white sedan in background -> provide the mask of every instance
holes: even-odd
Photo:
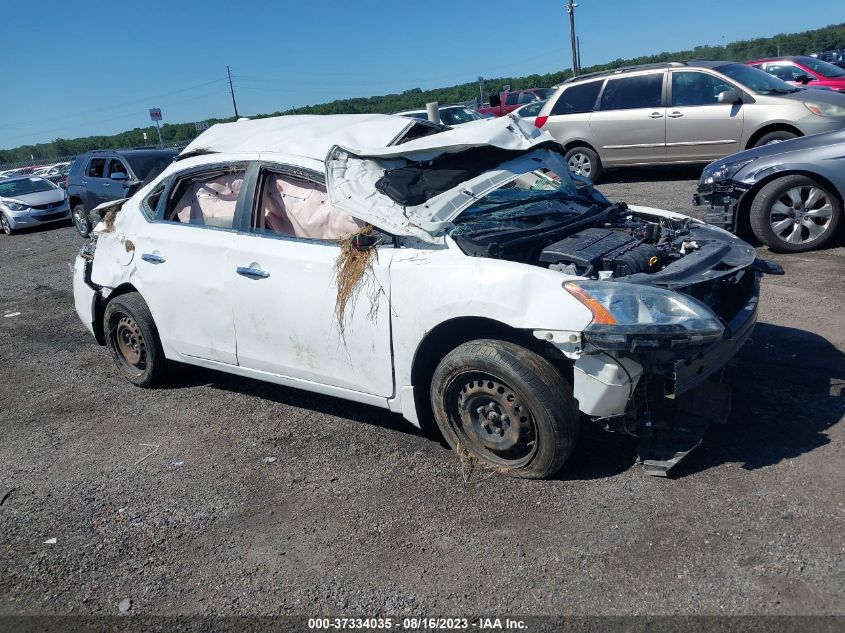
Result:
[[[108,211],[74,265],[75,308],[86,327],[110,351],[121,373],[139,387],[160,383],[173,360],[387,408],[418,426],[433,417],[446,440],[465,457],[514,476],[541,478],[555,475],[573,450],[582,420],[592,420],[608,430],[642,436],[641,452],[649,472],[663,475],[702,439],[689,429],[705,419],[724,389],[710,380],[739,349],[755,325],[760,271],[766,269],[751,247],[728,232],[670,212],[610,203],[587,182],[570,176],[561,147],[547,134],[512,116],[445,131],[426,122],[389,115],[282,116],[216,125],[197,138],[158,178]],[[688,403],[704,398],[709,404],[690,415]]]

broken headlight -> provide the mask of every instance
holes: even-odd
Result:
[[[724,327],[712,311],[704,304],[690,296],[656,287],[606,281],[580,281],[564,283],[564,288],[592,312],[594,321],[584,330],[584,342],[600,349],[626,350],[633,351],[639,348],[671,348],[704,344],[718,340],[723,336]]]

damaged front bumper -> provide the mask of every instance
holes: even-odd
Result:
[[[573,391],[581,411],[609,431],[622,432],[640,438],[639,457],[649,475],[664,476],[700,443],[707,428],[713,424],[726,422],[730,409],[730,388],[715,378],[736,355],[752,334],[757,319],[760,287],[760,273],[751,267],[743,272],[749,276],[742,304],[724,324],[724,332],[720,340],[706,345],[664,346],[652,349],[637,347],[635,351],[603,350],[586,345],[586,354],[576,360],[573,367]]]
[[[751,185],[729,180],[706,185],[699,185],[697,192],[693,195],[693,204],[704,207],[704,221],[734,233],[737,229],[738,209],[745,194],[751,189]]]

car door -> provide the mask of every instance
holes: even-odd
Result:
[[[108,200],[105,196],[107,190],[105,186],[106,180],[106,166],[108,159],[104,157],[91,157],[85,169],[84,176],[81,182],[83,189],[82,195],[84,206],[88,211]]]
[[[185,356],[232,364],[237,364],[235,332],[227,265],[227,256],[233,246],[235,210],[245,172],[245,166],[236,164],[219,164],[188,170],[176,175],[151,192],[142,203],[142,210],[153,218],[139,235],[133,237],[140,290],[149,307],[162,339],[171,348]]]
[[[666,161],[666,135],[664,89],[665,70],[646,74],[608,79],[601,94],[598,109],[591,115],[589,126],[592,138],[605,165],[653,163]]]
[[[745,107],[741,102],[732,104],[719,103],[719,94],[731,90],[743,93],[739,88],[714,75],[702,71],[684,70],[671,70],[670,103],[666,116],[666,129],[667,159],[672,162],[686,162],[709,161],[741,151]]]
[[[390,329],[390,288],[389,269],[393,253],[392,246],[382,246],[371,254],[370,265],[350,295],[341,322],[338,314],[337,265],[343,251],[338,239],[360,229],[364,224],[330,206],[320,174],[305,175],[300,169],[293,176],[289,168],[265,166],[256,174],[254,202],[227,258],[227,274],[230,278],[239,365],[264,372],[351,391],[386,397],[393,394],[393,372]]]

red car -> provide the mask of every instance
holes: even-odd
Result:
[[[797,86],[818,87],[828,88],[845,93],[845,70],[834,65],[809,56],[791,56],[746,62],[751,65],[785,81]]]

